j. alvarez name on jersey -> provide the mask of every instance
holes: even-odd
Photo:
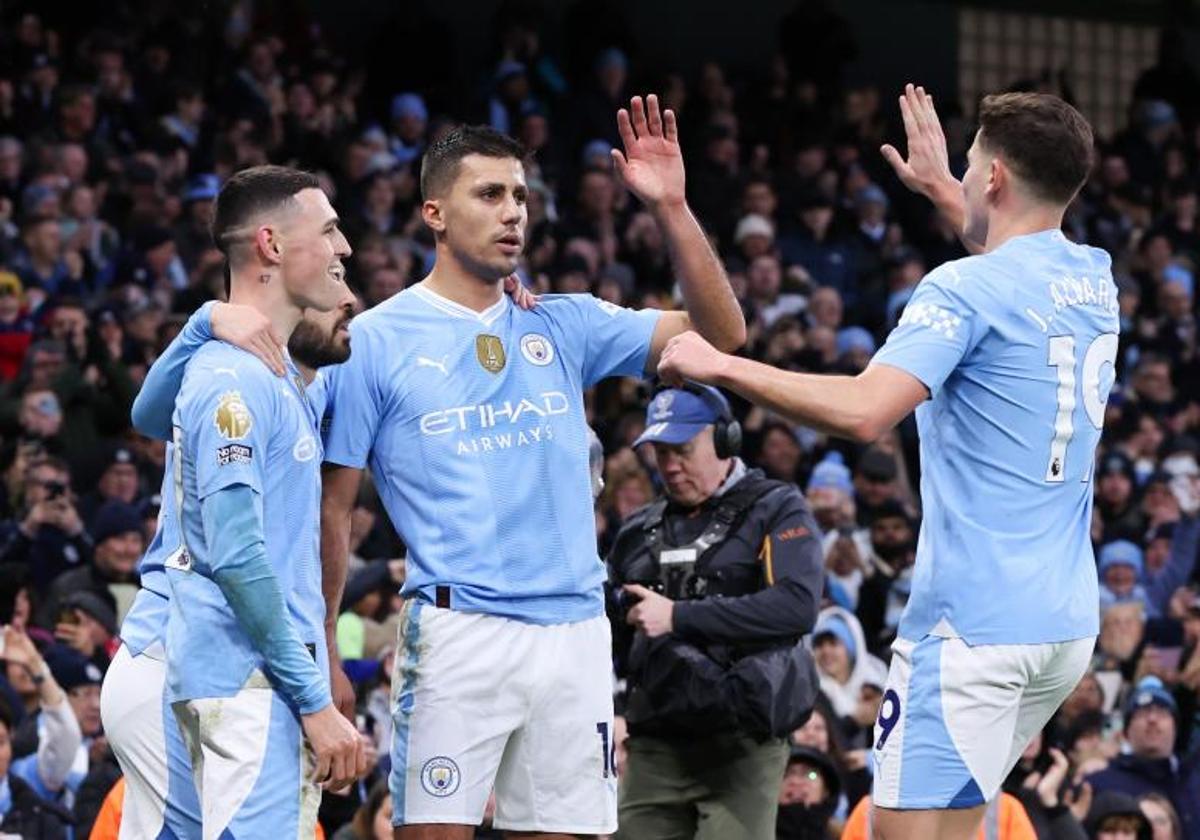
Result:
[[[1025,312],[1038,326],[1043,333],[1048,332],[1057,317],[1067,310],[1083,306],[1094,306],[1105,312],[1116,314],[1119,309],[1115,286],[1110,278],[1098,277],[1094,280],[1086,276],[1073,277],[1066,276],[1046,281],[1047,299],[1053,311],[1039,311],[1031,307],[1026,307]]]

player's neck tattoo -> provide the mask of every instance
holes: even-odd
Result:
[[[264,273],[259,276],[259,282],[264,285],[269,284],[271,280],[271,275],[268,273]]]

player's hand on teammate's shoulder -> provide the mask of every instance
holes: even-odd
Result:
[[[931,97],[922,87],[915,87],[910,82],[899,100],[906,136],[908,156],[907,161],[893,145],[886,144],[881,147],[881,152],[903,183],[911,190],[937,201],[946,190],[960,188],[949,167],[946,140]]]
[[[539,297],[524,285],[516,274],[512,274],[504,279],[504,290],[518,307],[527,311],[536,307]]]
[[[661,110],[657,96],[651,93],[644,101],[640,96],[632,97],[629,110],[620,109],[617,116],[618,128],[624,150],[612,149],[612,155],[616,171],[624,184],[640,200],[652,209],[667,206],[682,206],[685,201],[685,171],[679,143],[676,116],[670,109]]]
[[[329,789],[340,789],[361,777],[366,772],[366,759],[361,737],[355,726],[340,713],[334,704],[330,703],[319,711],[302,716],[302,727],[315,755],[314,780]]]
[[[211,328],[214,336],[255,355],[278,376],[285,376],[284,349],[286,344],[275,332],[268,318],[254,307],[218,302],[213,308],[211,315]]]
[[[687,331],[670,339],[662,352],[657,369],[659,377],[669,386],[678,386],[685,380],[693,380],[701,382],[710,382],[719,375],[728,357],[716,349],[697,333],[693,331]]]

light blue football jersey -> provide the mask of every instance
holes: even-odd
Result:
[[[543,624],[580,621],[603,614],[602,585],[606,574],[596,546],[583,390],[608,375],[642,376],[659,311],[626,310],[586,295],[548,295],[530,312],[513,305],[507,295],[481,314],[446,299],[417,284],[354,319],[351,325],[353,351],[349,362],[325,372],[329,380],[329,420],[325,460],[358,469],[369,465],[385,508],[409,549],[404,594],[459,609]]]
[[[176,404],[174,466],[177,484],[170,498],[181,501],[179,516],[187,549],[164,561],[172,591],[167,634],[168,669],[167,692],[171,701],[233,695],[239,691],[254,668],[271,672],[238,622],[212,575],[200,503],[210,494],[240,483],[253,489],[261,502],[266,554],[288,605],[288,617],[325,674],[327,667],[319,546],[321,444],[317,435],[317,415],[290,360],[288,377],[278,378],[250,354],[226,344],[212,340],[189,360]]]
[[[164,563],[168,557],[182,548],[182,541],[178,525],[178,515],[174,500],[174,484],[171,466],[174,462],[174,444],[170,442],[166,443],[164,476],[160,492],[162,500],[155,533],[138,566],[141,587],[121,626],[120,635],[131,655],[138,656],[156,641],[162,641],[169,611],[170,587],[166,576]]]
[[[1056,230],[1012,238],[991,253],[958,260],[935,269],[918,285],[897,326],[872,362],[892,365],[913,374],[928,387],[932,398],[917,409],[921,456],[923,516],[910,599],[898,629],[901,637],[918,641],[927,634],[958,635],[971,644],[1050,643],[1080,638],[1098,633],[1098,581],[1090,537],[1093,463],[1114,371],[1119,325],[1117,295],[1108,255],[1102,250],[1072,243]]]
[[[174,442],[167,442],[164,461],[166,466],[160,492],[162,501],[155,533],[138,566],[141,587],[121,626],[120,636],[132,655],[138,656],[154,643],[164,639],[169,610],[170,587],[165,570],[165,561],[183,548],[178,522],[173,473],[171,467],[174,463]],[[318,370],[307,390],[314,417],[322,417],[325,411],[326,397],[326,380]]]

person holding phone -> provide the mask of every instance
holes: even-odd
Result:
[[[24,473],[24,503],[13,518],[0,524],[0,563],[18,563],[27,567],[31,572],[30,584],[42,594],[60,574],[87,565],[92,555],[92,541],[75,506],[74,495],[71,491],[71,471],[66,461],[43,453],[31,460]]]

